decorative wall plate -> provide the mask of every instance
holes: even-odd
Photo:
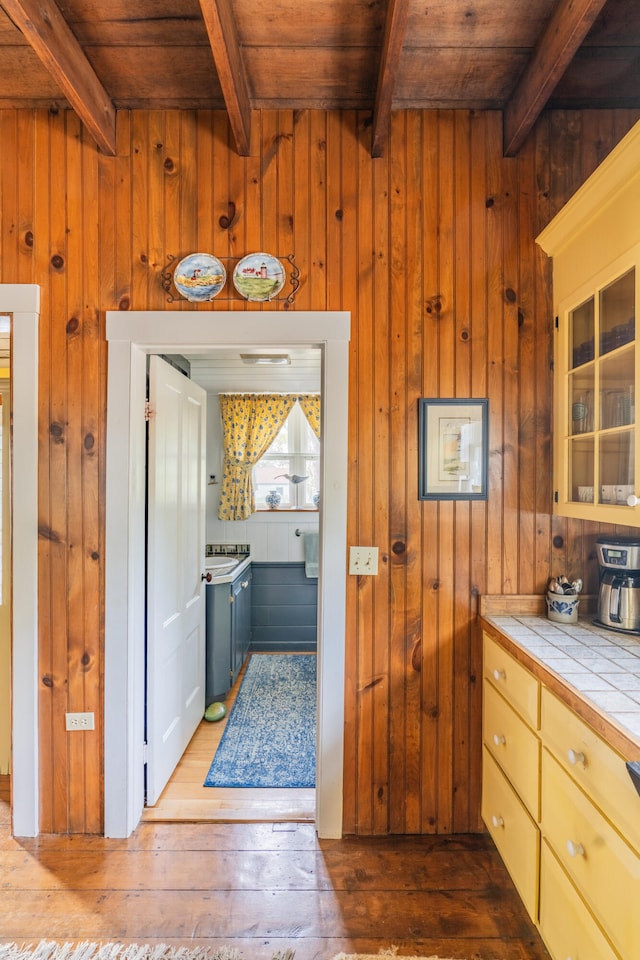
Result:
[[[220,260],[212,255],[204,253],[194,253],[182,259],[177,265],[174,271],[173,280],[176,290],[189,301],[202,302],[213,300],[223,288],[226,282],[226,269]]]
[[[233,284],[238,293],[250,301],[268,301],[275,297],[281,290],[285,282],[285,270],[281,261],[271,255],[263,253],[254,253],[246,256],[239,261],[234,270],[233,277]]]

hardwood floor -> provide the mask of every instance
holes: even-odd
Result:
[[[145,808],[142,820],[147,821],[229,822],[238,821],[246,822],[257,821],[315,822],[315,789],[251,789],[202,787],[246,670],[246,663],[224,702],[228,712],[222,721],[211,723],[202,721],[156,805]]]
[[[197,730],[179,764],[156,805],[144,808],[142,820],[147,821],[204,821],[215,822],[244,821],[278,821],[315,822],[315,789],[251,789],[202,787],[222,732],[220,724],[202,722]]]
[[[399,956],[419,955],[464,960],[549,960],[533,924],[528,919],[492,843],[486,836],[408,837],[319,841],[312,823],[142,823],[128,840],[108,840],[100,837],[54,836],[20,840],[10,838],[8,791],[0,786],[0,942],[37,943],[40,939],[105,941],[238,948],[242,960],[269,960],[276,950],[295,949],[295,960],[329,960],[341,951],[377,953],[382,948],[397,947]]]
[[[274,952],[293,948],[296,960],[330,960],[339,952],[375,953],[396,946],[399,957],[415,955],[466,960],[550,960],[489,837],[482,835],[318,840],[313,821],[313,791],[220,791],[202,787],[223,724],[202,724],[156,808],[148,808],[135,833],[124,841],[99,837],[51,836],[21,840],[10,837],[10,778],[0,777],[0,942],[36,943],[42,940],[101,941],[237,948],[242,960],[270,960]],[[280,793],[308,796],[281,798]]]

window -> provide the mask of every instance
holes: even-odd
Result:
[[[269,509],[265,498],[273,489],[281,495],[279,509],[313,509],[317,507],[320,485],[320,444],[299,404],[295,403],[285,423],[266,453],[253,469],[253,479],[256,510]],[[288,478],[305,478],[298,482]]]

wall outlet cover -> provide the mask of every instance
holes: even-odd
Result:
[[[88,712],[84,713],[65,713],[65,727],[67,731],[91,730],[95,730],[95,721],[93,712]]]

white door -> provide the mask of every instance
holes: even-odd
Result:
[[[202,579],[205,550],[205,489],[206,392],[157,356],[150,356],[149,405],[147,589],[147,763],[146,792],[148,805],[155,804],[201,719],[205,708],[205,589]]]

